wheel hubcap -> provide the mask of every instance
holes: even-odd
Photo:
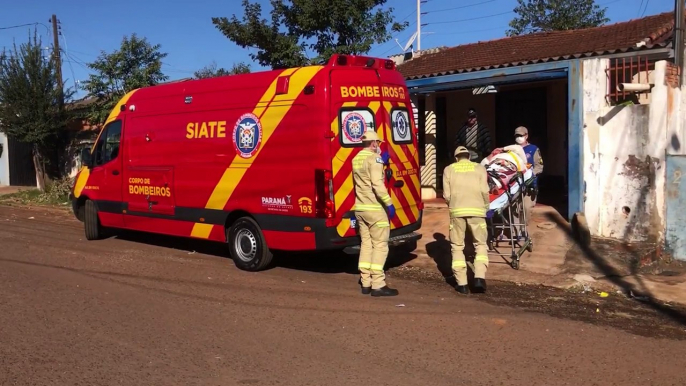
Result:
[[[234,241],[234,248],[237,256],[243,261],[248,262],[252,261],[255,257],[257,253],[257,239],[253,233],[246,229],[242,229],[237,232]]]

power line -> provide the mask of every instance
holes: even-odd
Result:
[[[445,33],[441,32],[435,33],[438,35],[460,35],[469,34],[477,32],[484,32],[498,30],[504,30],[510,27],[493,27],[495,28],[491,28],[476,30],[470,30],[458,32],[451,32]]]
[[[454,10],[462,9],[480,5],[493,2],[497,0],[487,0],[481,2],[455,7],[442,9],[436,10],[432,10],[426,11],[426,13],[437,12],[449,11]]]
[[[504,12],[496,14],[489,15],[478,17],[463,19],[448,21],[432,22],[427,24],[449,24],[469,21],[483,19],[499,16],[513,13],[513,11],[507,11],[509,12]]]
[[[641,12],[641,16],[642,18],[645,14],[647,10],[647,8],[649,4],[650,0],[646,0],[645,6],[642,13]]]

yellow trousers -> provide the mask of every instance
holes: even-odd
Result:
[[[373,289],[378,289],[386,286],[384,268],[389,251],[388,242],[390,234],[390,224],[385,211],[363,211],[354,213],[356,218],[361,239],[361,246],[358,265],[361,277],[361,283],[363,287],[371,287]]]
[[[459,285],[467,285],[467,266],[464,253],[465,239],[465,234],[468,226],[473,237],[476,254],[474,262],[474,271],[475,277],[485,279],[486,272],[488,267],[487,242],[488,231],[485,218],[471,217],[453,217],[450,221],[450,232],[449,237],[451,245],[452,265],[453,273]]]

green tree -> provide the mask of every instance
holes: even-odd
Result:
[[[517,0],[518,4],[513,11],[518,15],[509,24],[510,28],[507,32],[507,36],[513,36],[536,32],[580,29],[600,26],[610,21],[605,15],[607,8],[601,8],[592,0]]]
[[[169,54],[161,52],[159,44],[153,45],[144,38],[140,38],[134,33],[130,37],[124,36],[119,49],[109,53],[102,52],[94,62],[88,64],[89,69],[95,70],[95,74],[90,74],[88,80],[84,82],[83,88],[91,96],[97,98],[87,119],[93,124],[103,124],[108,115],[120,98],[130,91],[141,87],[152,86],[169,79],[162,71],[162,60]]]
[[[199,79],[215,77],[228,75],[232,75],[250,73],[250,66],[247,64],[242,62],[234,64],[232,68],[228,70],[222,67],[218,68],[216,62],[213,61],[211,64],[206,66],[199,70],[194,73],[194,78]]]
[[[10,53],[5,50],[0,54],[0,130],[15,140],[33,145],[33,161],[36,171],[39,189],[44,190],[48,179],[56,176],[47,174],[47,165],[57,167],[55,147],[68,122],[69,116],[68,111],[62,107],[62,100],[70,100],[74,93],[70,88],[60,89],[57,72],[54,60],[44,58],[45,53],[40,39],[34,30],[33,38],[29,32],[29,40],[18,47],[15,42]]]
[[[408,22],[400,23],[396,22],[392,14],[393,8],[381,9],[387,0],[342,0],[332,1],[310,0],[292,0],[287,3],[283,0],[272,0],[271,22],[263,18],[260,4],[243,0],[244,15],[241,22],[235,14],[229,19],[225,17],[213,17],[212,22],[226,37],[243,48],[256,48],[258,53],[250,53],[251,58],[263,66],[271,67],[275,69],[301,66],[320,62],[327,59],[334,53],[354,54],[367,54],[374,43],[383,43],[391,39],[391,32],[400,32],[408,26]],[[308,50],[315,53],[315,58],[308,58]]]

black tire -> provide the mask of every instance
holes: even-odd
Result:
[[[99,221],[97,210],[94,202],[90,200],[85,201],[84,222],[85,235],[87,240],[99,240],[102,236],[102,227]]]
[[[271,263],[273,259],[273,255],[267,245],[261,230],[256,221],[249,217],[241,217],[234,222],[227,230],[227,242],[229,246],[231,256],[235,264],[239,269],[247,271],[260,271],[266,269]]]

